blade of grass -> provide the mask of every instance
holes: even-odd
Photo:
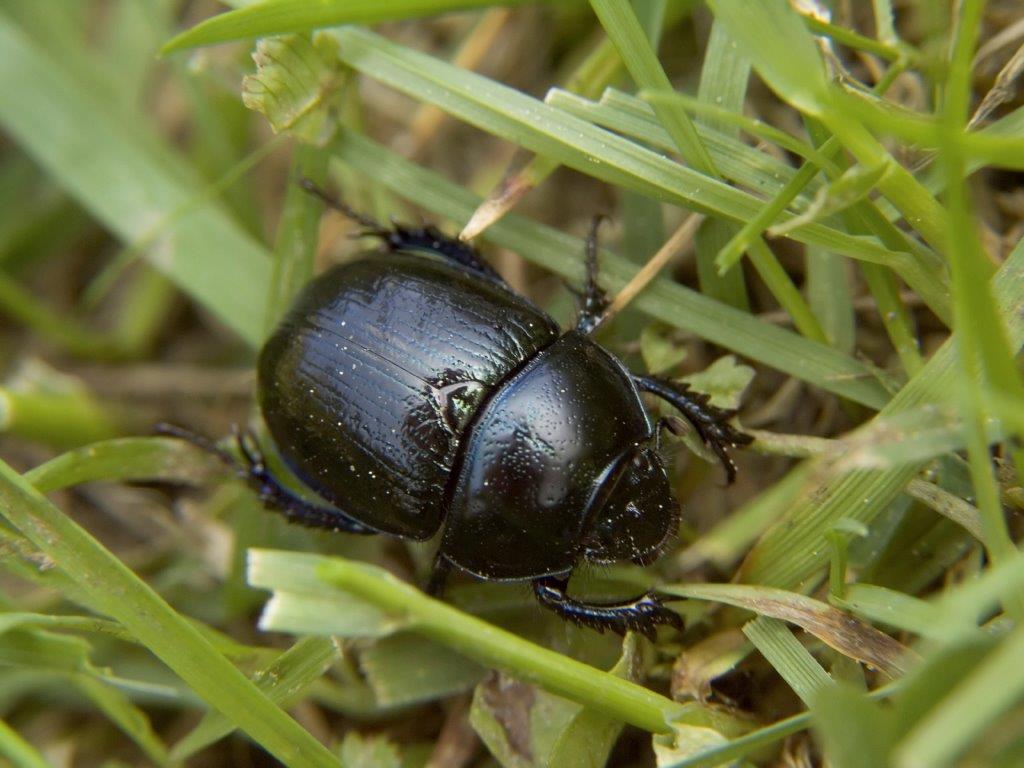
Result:
[[[277,705],[286,708],[303,696],[310,686],[319,679],[339,656],[339,649],[333,638],[325,637],[302,637],[269,664],[257,671],[253,678],[262,692]],[[171,758],[178,761],[184,761],[198,752],[233,732],[237,726],[220,711],[211,711],[206,714],[199,724],[175,744],[170,753]]]
[[[750,622],[743,627],[743,632],[800,698],[808,705],[821,691],[835,685],[828,674],[792,633],[783,621],[762,617]]]
[[[546,95],[544,102],[593,124],[659,149],[672,152],[674,148],[670,135],[659,125],[649,103],[609,87],[597,102],[559,88],[552,88]],[[723,175],[732,181],[761,194],[773,194],[795,175],[791,167],[769,154],[702,122],[697,122],[697,131]],[[722,117],[727,113],[687,98],[679,102],[685,106],[701,104],[704,109],[695,112],[699,116],[704,115],[726,125],[731,124]],[[808,193],[797,197],[797,207],[806,207],[812,201]],[[665,94],[651,94],[650,99],[663,98]],[[680,99],[681,94],[672,94],[672,100]],[[803,151],[807,151],[800,142],[795,142]],[[755,122],[737,115],[736,117],[749,122]]]
[[[460,239],[471,240],[495,221],[510,211],[528,191],[538,186],[559,167],[560,163],[552,158],[536,155],[521,170],[513,163],[500,183],[468,220],[460,235]],[[590,98],[596,98],[604,88],[619,79],[622,69],[622,62],[612,42],[604,37],[565,80],[564,88],[569,92]],[[665,8],[658,7],[661,3],[651,3],[643,12],[651,15],[644,26],[653,39],[660,37],[660,28],[674,26],[690,9],[685,3],[671,3]]]
[[[83,483],[103,480],[132,481],[152,481],[203,484],[224,471],[207,453],[179,439],[165,438],[121,438],[91,444],[62,454],[25,473],[24,478],[44,494]]]
[[[951,60],[941,123],[943,143],[939,161],[946,170],[949,253],[954,292],[954,308],[958,340],[955,347],[960,368],[958,386],[964,407],[970,475],[981,516],[986,548],[994,563],[1017,554],[1005,520],[988,448],[984,419],[989,408],[985,388],[993,384],[1019,401],[1024,398],[1024,389],[1004,325],[995,308],[990,287],[991,267],[982,252],[964,179],[966,163],[961,138],[967,121],[971,84],[971,61],[984,4],[975,0],[966,0],[959,8],[959,22]],[[1024,614],[1024,596],[1009,596],[1008,608],[1019,618]]]
[[[941,252],[947,251],[947,234],[942,207],[910,172],[897,163],[860,122],[850,120],[838,104],[812,37],[801,18],[785,0],[766,0],[753,4],[737,0],[710,0],[711,10],[749,54],[755,68],[764,80],[779,96],[802,112],[823,122],[863,166],[870,168],[885,166],[888,170],[878,183],[879,188],[929,244]]]
[[[745,756],[756,752],[764,747],[810,727],[811,723],[811,716],[809,712],[804,712],[779,721],[734,739],[725,744],[714,746],[692,757],[658,768],[712,768],[728,764]],[[888,697],[897,692],[901,681],[897,681],[869,692],[867,696],[874,700]]]
[[[845,595],[840,599],[830,597],[830,602],[840,607],[866,619],[929,639],[949,640],[963,635],[963,628],[953,634],[940,624],[944,614],[935,604],[892,589],[870,584],[855,583],[847,585]]]
[[[899,297],[899,288],[889,268],[864,262],[860,264],[861,271],[875,300],[881,320],[908,376],[916,374],[923,364],[909,314]],[[926,298],[926,302],[942,320],[947,321],[950,314],[947,301],[945,281],[922,279],[919,269],[921,262],[910,259],[899,273]],[[855,204],[851,210],[841,212],[841,218],[852,232],[869,231],[862,221],[876,221],[880,227],[885,227],[884,219],[874,207],[865,200]],[[823,150],[831,141],[837,149],[838,144],[816,120],[806,119],[805,124],[812,138]],[[885,229],[876,232],[882,241],[893,244],[902,243],[902,234]],[[845,171],[851,166],[845,157],[836,157],[837,170]],[[941,288],[941,295],[937,295],[933,287]],[[836,171],[830,171],[830,175],[834,180]],[[886,86],[884,80],[878,88]]]
[[[948,325],[951,314],[948,283],[941,258],[915,240],[908,238],[890,222],[874,201],[863,201],[853,207],[862,224],[849,233],[868,241],[868,233],[876,238],[888,248],[885,257],[875,253],[831,247],[833,252],[873,263],[885,264],[896,270],[907,283],[920,293],[930,308]],[[737,262],[752,240],[771,225],[791,218],[784,210],[795,200],[805,207],[810,201],[801,196],[803,189],[812,185],[818,171],[823,170],[830,175],[838,176],[842,169],[831,159],[842,145],[833,137],[823,143],[820,150],[806,148],[801,142],[782,144],[780,136],[762,131],[755,132],[807,157],[807,162],[795,173],[786,166],[782,172],[764,168],[786,184],[766,180],[755,188],[773,193],[772,199],[748,220],[715,260],[720,270],[727,269]],[[640,95],[651,101],[665,99],[687,103],[690,98],[678,93],[671,94],[647,93]],[[605,98],[618,109],[636,109],[622,94],[614,94],[614,100]],[[738,170],[732,176],[742,183],[753,175],[750,170]],[[762,153],[748,149],[743,161],[747,163]],[[645,137],[650,131],[639,131],[639,125],[628,124],[632,132]],[[606,121],[615,113],[596,112]],[[612,123],[619,131],[627,127]],[[731,153],[739,157],[742,150],[735,150]],[[750,126],[744,125],[744,130],[752,131]]]
[[[761,123],[735,115],[742,129],[807,157],[808,161],[798,171],[739,141],[700,125],[698,130],[719,166],[729,178],[754,190],[772,195],[771,200],[750,217],[730,243],[716,259],[719,269],[726,269],[737,262],[753,240],[772,223],[789,220],[793,214],[784,212],[790,204],[804,209],[812,202],[801,190],[817,188],[815,176],[821,168],[838,176],[842,170],[825,155],[777,130],[767,132],[757,127]],[[951,314],[948,283],[941,258],[915,240],[909,239],[885,218],[874,202],[866,201],[854,207],[862,222],[854,232],[864,244],[873,243],[871,236],[877,237],[886,248],[883,254],[873,247],[853,249],[837,240],[828,248],[833,252],[871,263],[883,264],[896,270],[907,283],[921,294],[928,305],[947,325]],[[606,91],[600,103],[596,104],[556,89],[548,93],[546,101],[589,121],[670,151],[674,148],[669,137],[654,120],[654,116],[646,102],[611,89]],[[722,119],[729,114],[700,103],[680,93],[641,93],[645,99],[674,101]],[[837,140],[822,146],[833,155],[841,147]]]
[[[591,6],[610,39],[616,47],[627,70],[638,87],[661,91],[672,91],[671,83],[660,64],[632,7],[627,3],[614,0],[590,0]],[[655,105],[654,109],[661,123],[670,135],[684,160],[689,165],[704,174],[713,177],[718,177],[718,171],[693,125],[684,111],[667,106]]]
[[[814,696],[812,708],[815,722],[815,729],[823,743],[825,755],[829,765],[835,768],[876,768],[885,764],[895,736],[895,719],[890,712],[866,698],[862,692],[849,685],[839,685],[820,691]]]
[[[671,85],[630,6],[615,0],[589,0],[605,30],[616,45],[627,69],[640,88],[656,92],[672,92]],[[752,263],[776,299],[792,318],[797,329],[808,338],[824,342],[825,335],[806,302],[776,258],[763,240],[755,239],[750,243],[749,254]],[[651,103],[659,120],[671,136],[684,161],[704,175],[717,180],[720,175],[685,111],[670,103],[658,100]],[[736,277],[732,279],[733,284],[727,293],[724,280],[710,269],[710,257],[706,256],[701,271],[703,292],[721,300],[728,295],[738,301]]]
[[[294,147],[292,165],[279,222],[272,269],[269,283],[270,293],[267,303],[267,318],[266,327],[268,334],[287,310],[296,294],[312,277],[324,204],[319,198],[308,193],[296,182],[305,177],[322,186],[326,179],[329,152],[316,147],[298,143]]]
[[[0,387],[0,432],[25,438],[58,448],[68,448],[113,437],[124,431],[121,415],[99,403],[85,390],[62,391],[58,392],[15,389],[11,387]]]
[[[87,532],[51,504],[22,477],[0,461],[0,512],[67,573],[73,576],[104,613],[116,619],[212,706],[218,709],[271,753],[290,766],[339,766],[337,759],[304,729],[268,699],[188,622]]]
[[[702,65],[697,97],[701,102],[716,104],[723,109],[739,113],[743,110],[750,70],[750,62],[735,45],[721,25],[713,23]],[[715,255],[723,243],[729,241],[737,226],[712,220],[702,230],[696,242],[696,261],[702,291],[741,309],[749,310],[744,277],[741,269],[721,275],[713,268]],[[738,139],[739,130],[725,122],[706,115],[698,117],[698,121]]]
[[[0,125],[76,199],[120,238],[129,243],[152,235],[152,228],[200,195],[201,186],[185,165],[151,134],[144,118],[122,119],[88,81],[53,60],[0,12],[0,46],[4,51],[4,66],[0,68]],[[270,265],[265,250],[248,236],[218,205],[208,204],[193,208],[164,228],[146,252],[147,259],[253,345],[260,343]]]
[[[842,516],[868,523],[891,503],[913,477],[925,466],[925,462],[912,462],[889,470],[858,470],[837,478],[830,479],[788,510],[784,519],[765,534],[749,553],[737,577],[740,581],[792,588],[816,577],[825,562],[827,549],[824,533]],[[955,346],[957,337],[955,333],[879,414],[878,418],[891,417],[924,404],[945,402],[957,376]],[[1016,346],[1024,342],[1024,318],[1020,312],[1024,301],[1024,243],[1020,243],[1013,251],[991,282],[998,314],[1008,331],[1010,343]]]
[[[427,55],[397,45],[364,29],[344,28],[333,32],[340,43],[340,58],[351,67],[414,98],[430,102],[477,127],[595,177],[690,209],[744,222],[762,208],[760,200],[625,139],[616,136],[516,91],[473,73],[463,71]],[[868,238],[853,238],[838,230],[814,222],[786,234],[796,240],[820,244],[842,254],[889,256],[889,251]]]
[[[894,755],[897,768],[940,768],[954,764],[976,738],[993,724],[999,716],[1019,701],[1024,692],[1024,666],[1020,662],[1024,655],[1024,627],[1017,627],[980,664],[977,669],[959,683],[897,746]]]
[[[13,768],[52,768],[51,764],[44,758],[42,754],[9,725],[0,719],[0,754],[10,761]]]
[[[681,597],[716,601],[752,611],[761,616],[795,624],[841,653],[883,671],[891,677],[897,677],[908,670],[916,655],[897,641],[867,624],[862,623],[822,602],[796,593],[765,587],[734,584],[672,584],[661,586],[660,591]]]
[[[846,354],[851,354],[855,347],[856,320],[852,300],[853,290],[848,262],[839,257],[815,246],[808,246],[806,264],[809,302],[824,330],[830,344]]]
[[[752,359],[757,360],[873,408],[881,407],[889,396],[877,381],[867,367],[835,350],[759,320],[664,279],[657,279],[634,301],[635,306],[657,318]],[[441,216],[458,221],[465,220],[478,205],[479,198],[463,188],[401,158],[357,133],[344,132],[333,148],[339,159],[400,195]],[[508,216],[488,231],[488,239],[570,279],[579,280],[583,275],[583,241],[517,216]],[[636,266],[610,253],[601,252],[603,278],[610,289],[619,290],[636,272]]]
[[[643,687],[532,643],[428,596],[379,567],[333,557],[306,555],[307,560],[316,563],[315,572],[327,589],[341,590],[383,612],[392,623],[404,625],[410,630],[453,649],[485,666],[503,670],[522,680],[653,733],[670,732],[670,720],[679,713],[680,705]],[[316,617],[311,617],[305,632],[318,632]],[[290,589],[286,574],[282,574],[275,586]],[[274,557],[275,553],[256,550],[254,554],[260,558]]]
[[[321,0],[313,4],[306,0],[270,0],[234,10],[209,18],[175,37],[164,45],[161,52],[165,55],[183,49],[244,39],[304,31],[352,23],[369,24],[386,21],[403,20],[455,11],[462,11],[488,7],[497,4],[494,0],[389,0],[383,3],[378,0]],[[519,5],[529,0],[502,0],[501,5]]]

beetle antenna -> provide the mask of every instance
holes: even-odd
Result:
[[[364,234],[374,235],[385,239],[391,234],[391,230],[384,227],[375,219],[350,207],[339,198],[331,194],[307,177],[301,177],[298,181],[299,187],[321,200],[325,205],[364,227]]]

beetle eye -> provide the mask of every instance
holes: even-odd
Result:
[[[675,532],[679,518],[679,506],[672,494],[667,475],[659,457],[652,449],[643,449],[621,468],[612,481],[613,485],[603,504],[593,517],[590,528],[585,537],[585,559],[594,562],[610,562],[620,560],[631,560],[640,564],[647,564],[657,557],[667,541]]]

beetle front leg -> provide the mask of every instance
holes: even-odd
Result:
[[[603,632],[606,628],[623,636],[627,630],[638,631],[654,642],[656,626],[661,625],[671,626],[681,631],[685,626],[679,614],[665,607],[657,596],[649,592],[632,599],[615,603],[588,603],[572,598],[567,594],[568,578],[550,576],[534,580],[533,587],[536,598],[545,607],[551,610],[564,619]]]
[[[655,377],[632,376],[639,389],[661,398],[680,411],[693,426],[700,438],[719,458],[726,472],[728,483],[734,482],[737,467],[729,453],[729,448],[748,445],[753,441],[752,437],[735,428],[727,421],[737,414],[735,410],[719,408],[710,404],[708,395],[690,390],[688,384]],[[678,430],[670,420],[663,419],[658,425],[678,435]]]
[[[579,300],[578,315],[575,328],[578,332],[589,335],[604,321],[610,302],[605,291],[598,282],[598,228],[604,217],[595,215],[586,242],[585,252],[586,280],[583,291],[578,292],[574,290]]]
[[[346,516],[340,509],[309,502],[283,485],[267,467],[264,456],[252,432],[235,430],[235,440],[241,460],[206,437],[173,425],[162,424],[157,427],[158,434],[176,437],[187,441],[216,456],[250,486],[267,508],[282,513],[288,520],[305,526],[361,535],[372,535],[378,532]]]

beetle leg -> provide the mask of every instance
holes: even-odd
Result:
[[[282,513],[289,521],[309,526],[362,535],[371,535],[377,532],[354,520],[338,509],[309,502],[280,483],[267,466],[262,452],[253,433],[249,430],[241,431],[234,429],[234,437],[241,460],[206,437],[174,425],[162,424],[156,428],[157,433],[183,439],[214,455],[230,468],[252,488],[266,507]]]
[[[468,242],[449,237],[433,226],[414,227],[395,223],[390,227],[385,227],[370,216],[357,211],[307,178],[303,178],[298,182],[302,188],[318,198],[328,206],[363,227],[362,234],[379,238],[387,251],[410,250],[425,250],[435,253],[491,279],[504,284],[504,280],[481,256],[477,249]]]
[[[627,601],[615,603],[587,603],[574,599],[567,594],[568,578],[550,576],[534,580],[533,585],[535,596],[540,603],[563,618],[583,626],[587,626],[602,633],[606,628],[623,636],[627,630],[639,632],[654,641],[656,626],[661,625],[673,626],[681,631],[685,625],[679,614],[665,607],[657,596],[649,592]]]
[[[578,296],[578,314],[575,327],[578,332],[589,335],[604,321],[606,311],[611,302],[598,282],[598,228],[604,217],[595,215],[587,238],[585,252],[586,280],[583,292],[572,291]]]
[[[708,395],[690,390],[688,384],[655,377],[632,376],[639,389],[651,393],[664,400],[680,411],[693,426],[700,438],[717,455],[725,470],[729,484],[735,480],[736,467],[728,449],[750,444],[754,438],[734,428],[728,421],[737,413],[734,409],[722,409],[710,404]],[[659,427],[667,428],[675,434],[680,434],[679,425],[669,418],[659,421]]]
[[[439,553],[435,558],[430,576],[426,586],[423,591],[432,597],[439,598],[443,595],[445,585],[452,568],[451,563]]]

